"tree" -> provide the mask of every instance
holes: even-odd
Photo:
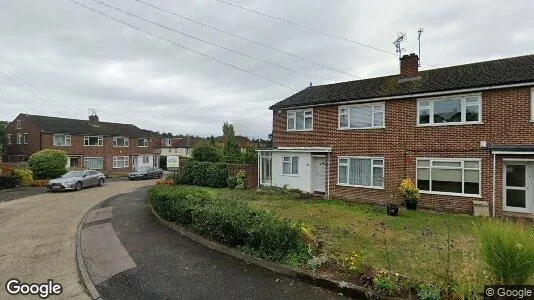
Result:
[[[201,162],[221,162],[223,158],[220,149],[215,146],[210,144],[210,143],[203,142],[201,143],[197,143],[193,150],[192,155],[193,160]]]
[[[66,173],[67,156],[65,152],[60,150],[45,149],[31,155],[28,161],[30,169],[33,171],[34,177],[36,179],[45,179],[54,178],[62,175]]]
[[[8,122],[6,121],[0,121],[0,157],[4,156],[3,155],[4,149],[6,149],[7,145],[7,128]]]
[[[223,153],[225,162],[230,163],[242,163],[242,155],[234,130],[233,125],[225,122],[223,125],[223,134],[225,142],[223,149]]]

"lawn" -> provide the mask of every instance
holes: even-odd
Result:
[[[485,218],[428,211],[413,211],[401,210],[396,217],[386,215],[385,208],[374,205],[351,203],[336,200],[314,199],[300,199],[272,193],[262,193],[251,190],[207,189],[217,198],[240,199],[249,203],[255,207],[275,212],[290,220],[302,223],[304,227],[309,228],[323,245],[322,252],[327,254],[332,259],[343,262],[345,258],[355,252],[362,256],[363,263],[381,269],[407,276],[417,281],[437,285],[442,285],[448,270],[458,284],[460,289],[476,286],[480,288],[489,281],[484,271],[474,227],[490,220]],[[446,251],[449,244],[451,251]]]

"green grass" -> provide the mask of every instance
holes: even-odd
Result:
[[[218,197],[241,199],[250,203],[256,207],[278,213],[288,219],[304,223],[306,227],[311,227],[318,239],[324,242],[324,252],[333,257],[342,259],[354,252],[363,251],[364,262],[376,268],[400,273],[418,281],[437,285],[444,284],[444,277],[448,267],[453,278],[461,285],[457,289],[464,289],[466,285],[475,285],[482,288],[483,283],[491,283],[492,279],[483,273],[484,267],[474,226],[484,225],[489,219],[464,215],[448,214],[426,211],[414,211],[401,210],[397,217],[387,216],[385,207],[380,208],[374,205],[351,203],[335,200],[311,199],[307,200],[290,198],[277,195],[258,193],[252,190],[207,189]],[[447,253],[447,239],[450,239],[451,251]]]

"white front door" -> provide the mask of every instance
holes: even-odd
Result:
[[[505,164],[504,170],[503,187],[504,185],[503,198],[503,207],[504,211],[522,212],[526,213],[530,212],[534,212],[534,203],[532,190],[534,186],[532,183],[533,178],[532,174],[534,169],[534,165],[531,163],[509,162]]]
[[[312,172],[314,172],[312,178],[313,182],[312,183],[313,191],[320,192],[325,192],[326,174],[326,159],[323,157],[314,157],[313,160],[313,167]]]
[[[138,156],[133,156],[132,159],[132,170],[135,170],[137,166],[138,160]]]

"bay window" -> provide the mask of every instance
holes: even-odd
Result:
[[[298,131],[313,130],[313,111],[311,109],[307,110],[287,111],[287,131]]]
[[[452,194],[463,195],[471,195],[480,196],[480,159],[417,159],[417,186],[419,190],[423,192]]]
[[[371,103],[369,104],[363,104],[339,107],[339,129],[357,129],[380,128],[385,126],[385,103]]]
[[[481,116],[481,95],[467,95],[463,96],[444,97],[433,99],[422,99],[417,102],[417,112],[418,114],[417,125],[435,125],[458,124],[480,123],[482,121]]]
[[[384,158],[358,157],[338,157],[338,184],[340,185],[361,187],[382,188],[384,187]]]
[[[284,156],[282,160],[282,174],[285,175],[298,175],[298,157],[294,157]]]

